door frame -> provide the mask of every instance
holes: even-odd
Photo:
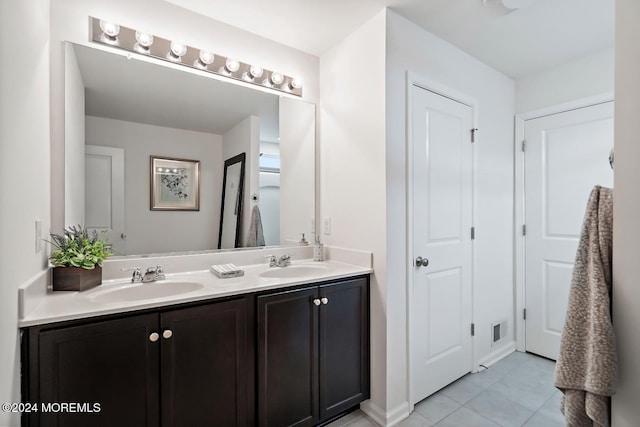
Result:
[[[478,107],[479,103],[476,98],[445,85],[427,76],[410,71],[406,71],[406,97],[405,112],[406,126],[405,130],[406,144],[406,154],[405,159],[406,169],[406,197],[407,201],[406,208],[406,252],[407,256],[406,273],[406,324],[407,392],[409,407],[409,413],[413,412],[414,408],[412,388],[412,370],[411,314],[411,303],[413,295],[413,263],[409,261],[414,259],[413,248],[414,243],[412,215],[414,206],[413,193],[413,165],[412,161],[413,153],[412,124],[412,87],[416,86],[465,105],[472,109],[473,128],[479,128]],[[476,216],[477,196],[476,186],[477,178],[477,167],[476,144],[479,140],[477,133],[471,148],[472,166],[472,190],[471,213],[472,227],[478,223]],[[474,322],[475,302],[474,287],[475,277],[474,270],[475,246],[472,239],[471,246],[471,321]],[[471,372],[477,372],[479,368],[477,350],[475,344],[475,337],[471,337]]]
[[[525,213],[525,184],[524,175],[525,171],[524,164],[525,160],[521,145],[524,140],[526,121],[551,115],[614,101],[614,92],[606,92],[601,94],[551,106],[515,115],[514,152],[514,186],[515,190],[514,201],[514,273],[515,299],[514,312],[516,336],[516,350],[526,352],[526,326],[524,318],[525,300],[526,293],[525,278],[526,273],[525,266],[526,257],[525,248],[525,239],[522,233],[523,226],[526,222]]]

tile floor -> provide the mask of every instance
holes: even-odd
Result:
[[[488,369],[475,374],[469,374],[415,405],[415,411],[397,426],[401,427],[531,427],[561,427],[565,425],[563,416],[560,411],[560,400],[561,394],[553,385],[555,362],[527,353],[514,352]],[[326,427],[374,427],[378,426],[360,411],[355,411],[332,423]]]

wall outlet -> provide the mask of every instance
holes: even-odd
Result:
[[[323,233],[326,235],[331,235],[331,219],[330,217],[326,217],[323,221]]]

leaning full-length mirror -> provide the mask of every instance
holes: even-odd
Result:
[[[265,245],[290,245],[299,241],[301,232],[311,236],[315,222],[315,105],[306,102],[243,86],[198,72],[147,58],[104,49],[65,43],[65,225],[79,224],[106,231],[109,240],[119,255],[201,251],[245,246],[255,205],[259,208]],[[167,159],[189,159],[199,164],[198,182],[199,196],[198,210],[179,209],[181,205],[189,206],[189,200],[180,200],[176,209],[151,210],[150,159],[156,157]],[[239,204],[242,208],[232,246],[222,242],[226,233],[221,229],[222,199],[225,161],[241,154],[245,154],[243,190]]]

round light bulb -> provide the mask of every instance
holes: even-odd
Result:
[[[258,78],[262,76],[263,74],[263,68],[262,68],[258,66],[251,66],[249,72],[251,77],[254,78]]]
[[[302,81],[300,80],[301,79],[293,78],[290,83],[289,85],[292,90],[294,89],[298,89],[302,87]]]
[[[138,43],[140,47],[147,49],[153,44],[154,38],[152,34],[144,32],[138,31],[136,31],[135,36],[136,40]]]
[[[113,39],[119,34],[120,30],[120,26],[117,24],[104,20],[100,20],[99,23],[100,27],[104,34]]]
[[[284,80],[284,76],[281,74],[276,72],[272,72],[270,78],[270,82],[274,85],[281,85]]]
[[[204,50],[200,50],[199,56],[199,60],[204,66],[209,65],[214,62],[215,57],[213,53]]]
[[[234,59],[229,58],[226,60],[225,67],[229,73],[233,73],[239,70],[240,66],[240,62]]]
[[[171,52],[173,56],[179,59],[181,57],[186,54],[187,50],[187,46],[183,44],[175,42],[172,41],[170,46]]]

